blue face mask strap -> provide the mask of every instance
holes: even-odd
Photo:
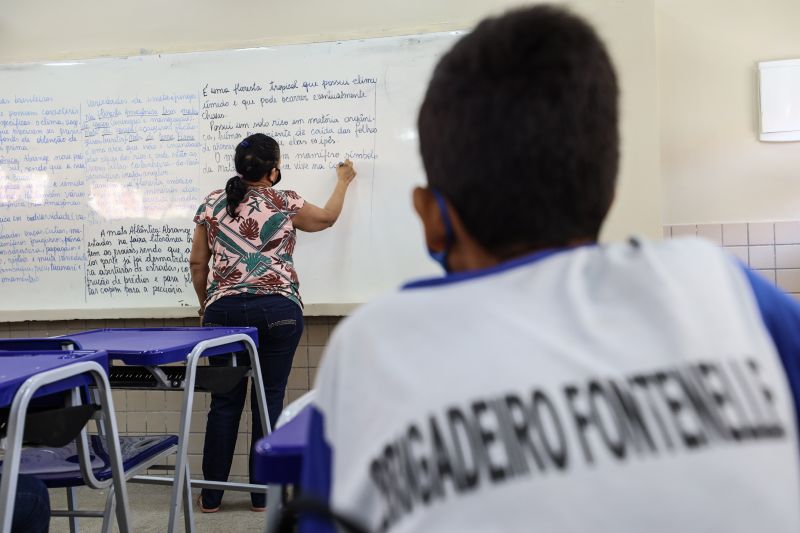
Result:
[[[439,209],[445,229],[445,246],[443,250],[438,252],[429,251],[431,257],[441,265],[446,272],[450,272],[447,262],[447,256],[454,240],[454,234],[452,224],[444,197],[435,189],[431,187],[430,190],[432,193]]]

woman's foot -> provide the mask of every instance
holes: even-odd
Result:
[[[212,508],[207,508],[203,506],[202,498],[202,494],[201,496],[198,496],[197,503],[198,507],[202,513],[214,513],[218,512],[220,508],[219,506]]]
[[[251,505],[250,510],[253,512],[265,512],[267,504],[265,494],[261,493],[251,493]],[[251,483],[253,482],[251,479]]]

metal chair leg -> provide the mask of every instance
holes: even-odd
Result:
[[[109,490],[113,487],[115,500],[114,508],[120,533],[127,533],[131,531],[129,515],[129,507],[127,493],[127,484],[119,440],[119,435],[114,414],[113,401],[108,378],[105,373],[95,372],[95,381],[103,404],[102,418],[106,432],[105,440],[112,471],[112,484]]]
[[[193,499],[191,485],[191,478],[190,473],[189,464],[187,461],[186,468],[184,490],[184,525],[186,533],[194,533],[194,522]]]
[[[265,521],[265,533],[276,533],[281,513],[283,503],[282,499],[283,493],[281,485],[274,485],[272,484],[268,486],[267,493],[267,505]]]
[[[67,505],[69,511],[77,511],[77,496],[75,487],[66,487],[67,497]],[[76,516],[68,516],[69,523],[70,533],[79,533],[80,529],[79,522],[79,518]]]
[[[176,530],[184,494],[184,484],[191,485],[186,476],[188,469],[188,440],[190,432],[190,423],[194,396],[195,374],[200,352],[193,351],[188,357],[184,382],[184,397],[182,403],[181,421],[178,433],[179,437],[178,450],[176,455],[174,484],[171,493],[168,527],[168,533],[174,533]],[[190,508],[184,511],[190,513]]]
[[[114,486],[109,487],[103,514],[103,522],[101,528],[101,533],[111,533],[112,529],[113,519],[116,507],[116,498]]]

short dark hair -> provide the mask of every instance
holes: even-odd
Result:
[[[613,199],[618,165],[618,90],[615,72],[603,43],[589,24],[564,9],[542,5],[514,10],[495,18],[487,18],[452,47],[437,65],[420,111],[418,125],[421,151],[429,184],[449,199],[471,236],[490,252],[507,258],[528,250],[563,245],[578,239],[595,239]]]

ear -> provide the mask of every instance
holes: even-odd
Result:
[[[433,193],[428,188],[416,187],[412,195],[414,207],[423,225],[426,243],[429,250],[436,252],[444,250],[446,243],[446,231],[442,216]]]
[[[278,173],[279,171],[277,167],[273,168],[268,177],[269,182],[274,185],[278,178]]]

